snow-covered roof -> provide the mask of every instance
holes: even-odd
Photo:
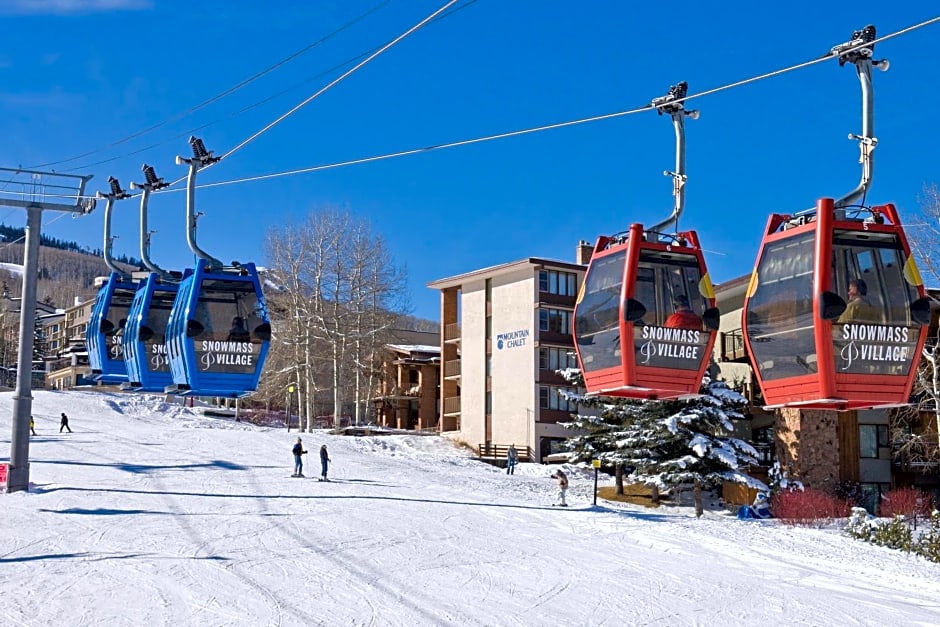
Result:
[[[390,349],[402,352],[416,353],[414,352],[440,354],[440,347],[431,345],[418,345],[396,344],[389,344],[386,346]]]

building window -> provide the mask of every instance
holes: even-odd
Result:
[[[485,320],[485,338],[489,340],[492,336],[492,316],[487,316]]]
[[[565,334],[571,334],[571,312],[564,310],[548,308],[539,308],[539,327],[541,331],[551,332]]]
[[[551,270],[541,270],[539,273],[539,291],[566,296],[575,296],[577,292],[577,275],[573,273]]]
[[[493,365],[493,361],[492,354],[488,354],[486,357],[486,366],[485,377],[492,377]]]
[[[485,279],[485,298],[486,302],[492,302],[492,279]]]
[[[888,447],[888,430],[887,425],[867,425],[863,424],[859,426],[859,439],[860,457],[876,459],[879,457],[879,448]]]
[[[542,370],[561,370],[569,368],[578,368],[576,356],[572,349],[556,347],[540,347],[539,352],[539,368]]]
[[[413,385],[419,383],[419,373],[417,369],[411,369],[408,374],[409,378],[409,383]]]
[[[485,414],[490,415],[492,414],[492,391],[487,391],[485,395]]]
[[[557,410],[571,412],[577,412],[577,404],[573,401],[566,398],[561,394],[562,390],[573,393],[577,390],[573,388],[564,388],[553,386],[540,386],[539,390],[540,400],[540,408],[545,409]]]

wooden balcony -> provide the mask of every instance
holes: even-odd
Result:
[[[443,399],[443,415],[448,416],[459,415],[461,411],[461,398],[458,396]]]
[[[488,443],[480,443],[477,448],[478,457],[482,460],[487,462],[505,467],[509,445]],[[531,462],[534,458],[534,453],[533,449],[523,446],[516,446],[517,452],[517,461],[522,462]]]
[[[461,329],[459,323],[446,324],[444,330],[444,339],[445,343],[451,343],[449,342],[459,343],[461,338]]]
[[[739,362],[747,360],[747,356],[744,343],[742,329],[738,328],[720,335],[721,343],[721,360],[725,362]]]
[[[455,360],[449,360],[444,363],[444,379],[460,379],[461,373],[461,362],[460,358]]]

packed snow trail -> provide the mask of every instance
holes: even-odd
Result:
[[[742,521],[714,511],[697,520],[688,507],[644,508],[606,504],[592,508],[593,473],[569,466],[568,509],[553,507],[558,490],[548,467],[522,463],[513,476],[477,461],[445,439],[434,436],[342,437],[319,432],[303,434],[308,451],[329,445],[331,482],[290,480],[294,433],[204,416],[156,397],[39,391],[33,403],[37,432],[30,445],[32,491],[0,496],[5,533],[0,538],[0,566],[5,584],[0,623],[14,625],[80,624],[85,625],[520,625],[543,624],[637,625],[652,624],[923,625],[940,623],[940,564],[850,539],[836,530],[789,528],[776,521]],[[0,396],[0,452],[9,451],[11,393]],[[58,433],[58,414],[68,413],[74,433]]]

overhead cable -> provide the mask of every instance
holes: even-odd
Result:
[[[170,117],[160,122],[128,135],[99,148],[68,158],[32,166],[28,169],[42,168],[67,163],[99,153],[151,132],[169,123],[183,118],[237,91],[265,75],[286,64],[320,45],[364,19],[390,2],[390,0],[383,1],[321,38],[275,63],[204,101]],[[98,163],[103,163],[115,159],[110,159]]]
[[[234,118],[275,99],[300,87],[350,65],[376,51],[380,47],[376,47],[356,55],[286,88],[273,93],[251,104],[242,107],[226,115],[174,135],[166,139],[132,151],[88,163],[81,164],[59,171],[63,172],[76,172],[145,152],[177,140],[191,136],[204,129],[226,120]],[[469,0],[463,4],[437,16],[432,22],[436,22],[451,16],[477,2],[479,0]],[[169,120],[144,130],[148,131],[162,126],[167,122],[182,118],[190,112],[194,111],[203,105],[198,105],[185,113],[180,114]],[[141,132],[127,138],[135,137],[144,134]],[[233,88],[226,91],[222,95],[232,92]],[[115,142],[109,145],[113,146],[122,142]],[[100,151],[95,151],[86,155],[94,154]],[[284,65],[283,61],[276,65]],[[363,14],[358,20],[367,14]]]
[[[529,134],[571,126],[621,117],[652,109],[652,105],[646,104],[638,108],[536,127],[446,143],[356,159],[281,172],[210,183],[201,184],[197,188],[204,188],[250,182],[306,173],[377,161],[448,148],[462,146]],[[808,67],[838,57],[831,51],[826,54],[811,60],[693,94],[674,101],[678,103],[706,96]],[[879,42],[894,38],[940,21],[940,15],[901,30],[855,47],[871,46]],[[842,51],[843,54],[855,48]]]
[[[652,105],[646,104],[637,108],[535,127],[417,148],[339,162],[286,171],[198,185],[198,189],[263,180],[377,161],[426,152],[518,136],[626,116],[653,109]],[[713,94],[808,67],[838,57],[830,52],[814,59],[703,91],[675,100],[676,103],[704,97]],[[940,15],[882,37],[857,47],[869,46],[900,36],[940,21]],[[23,192],[13,192],[0,190],[0,194],[22,196],[29,195]],[[235,148],[239,149],[260,133],[256,134]],[[156,193],[166,193],[180,190],[166,189]],[[45,195],[49,197],[62,197],[75,198],[75,196],[67,196]]]
[[[366,58],[277,118],[220,156],[219,160],[227,158],[253,141],[342,81],[392,47],[425,25],[459,0],[449,0],[444,5],[397,37],[377,50]],[[185,179],[184,176],[172,182],[171,186]]]

